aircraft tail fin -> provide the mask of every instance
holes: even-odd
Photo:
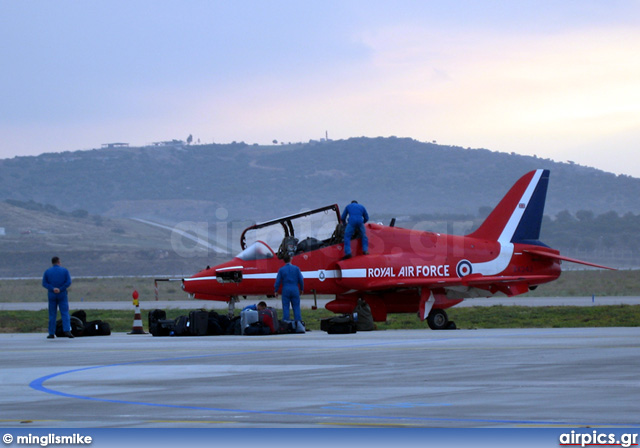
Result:
[[[547,170],[540,169],[530,172],[521,177],[514,185],[476,231],[467,236],[471,237],[497,241],[505,243],[513,242],[543,245],[539,240],[540,232],[550,172]]]

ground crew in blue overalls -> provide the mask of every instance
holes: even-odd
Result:
[[[300,295],[304,289],[304,280],[300,269],[296,266],[291,264],[291,257],[286,253],[283,259],[285,265],[279,269],[274,287],[276,298],[281,285],[282,287],[282,296],[283,320],[290,320],[290,306],[293,308],[295,321],[302,321],[300,306]]]
[[[48,290],[48,307],[49,313],[48,334],[47,338],[53,339],[55,337],[57,309],[60,309],[62,323],[64,335],[69,338],[73,338],[71,331],[69,308],[67,290],[71,284],[72,280],[68,270],[61,266],[59,257],[52,257],[52,267],[46,270],[43,276],[42,286]]]
[[[344,210],[341,217],[342,223],[346,225],[344,236],[344,249],[345,255],[343,259],[351,258],[351,240],[356,229],[359,229],[362,240],[362,248],[364,256],[368,254],[368,240],[364,224],[369,221],[369,216],[365,207],[359,204],[354,199]]]

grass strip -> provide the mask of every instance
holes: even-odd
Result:
[[[562,306],[552,307],[529,307],[496,305],[489,307],[454,308],[447,310],[449,318],[454,321],[459,329],[522,328],[602,327],[631,327],[640,326],[640,305],[614,305],[583,307]],[[0,333],[47,333],[48,311],[0,311]],[[110,323],[113,332],[127,332],[132,330],[134,313],[130,311],[118,310],[87,310],[87,321],[102,320]],[[415,314],[390,314],[386,322],[377,322],[377,330],[412,329],[428,329],[426,322],[421,322]],[[320,320],[335,315],[324,309],[315,310],[303,309],[302,316],[309,329],[320,330]],[[165,310],[169,319],[188,314],[188,310],[170,308]],[[148,323],[147,313],[143,313],[142,319],[146,332]]]

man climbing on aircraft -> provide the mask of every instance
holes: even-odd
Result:
[[[368,254],[368,240],[364,224],[368,222],[369,218],[366,208],[354,200],[343,211],[341,218],[342,223],[346,225],[344,237],[344,249],[345,255],[343,259],[351,258],[351,240],[356,229],[359,229],[362,240],[362,248],[364,256]]]

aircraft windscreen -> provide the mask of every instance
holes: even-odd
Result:
[[[257,241],[249,246],[239,254],[238,253],[237,257],[245,261],[267,259],[273,258],[274,254],[272,250],[264,243],[261,241]]]
[[[279,248],[285,236],[293,236],[300,241],[309,238],[320,240],[327,240],[331,238],[339,221],[339,219],[334,209],[328,208],[307,214],[302,214],[276,220],[269,224],[253,229],[247,229],[245,236],[245,244],[248,246],[257,241],[262,241],[275,250]]]

